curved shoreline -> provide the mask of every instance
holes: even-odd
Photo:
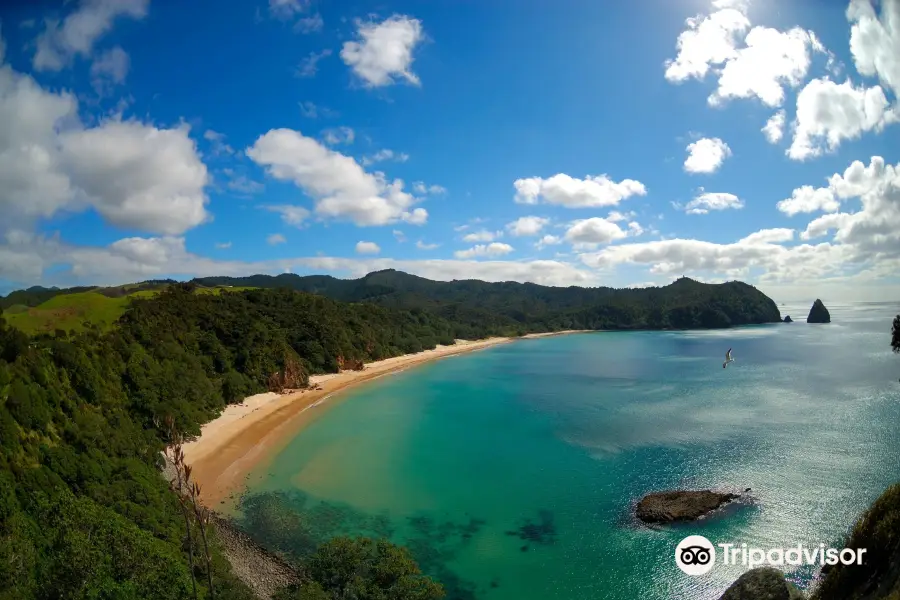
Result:
[[[201,427],[201,435],[183,446],[186,462],[193,467],[193,477],[201,486],[201,498],[208,507],[219,510],[236,496],[249,474],[255,467],[280,449],[310,421],[300,418],[308,409],[319,406],[336,393],[383,376],[446,357],[461,354],[518,340],[586,332],[578,330],[525,335],[520,338],[498,337],[475,341],[458,340],[454,346],[441,346],[415,354],[403,355],[367,364],[365,370],[310,376],[310,385],[320,389],[305,389],[281,395],[272,393],[260,394],[247,398],[241,403],[227,406],[219,417]]]

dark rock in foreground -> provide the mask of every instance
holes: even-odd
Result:
[[[895,483],[888,488],[860,517],[842,545],[846,548],[867,550],[862,564],[825,566],[821,571],[822,578],[811,597],[815,600],[895,600],[900,597],[900,483]]]
[[[786,315],[784,319],[785,324],[786,323],[790,323],[793,322],[793,321],[789,315]]]
[[[639,501],[636,510],[636,517],[646,523],[667,523],[679,521],[693,521],[729,502],[741,496],[739,494],[714,492],[709,490],[700,491],[670,491],[648,494]]]
[[[733,583],[720,598],[720,600],[803,600],[807,597],[791,582],[786,581],[782,572],[770,567],[759,567],[746,572]]]
[[[816,299],[810,310],[807,319],[807,323],[830,323],[831,321],[829,312],[820,299]]]

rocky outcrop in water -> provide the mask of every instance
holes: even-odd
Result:
[[[667,491],[648,494],[639,501],[636,508],[636,517],[646,523],[668,523],[680,521],[693,521],[729,502],[740,497],[740,494],[715,492],[708,490],[699,491]]]
[[[786,315],[784,319],[784,322],[787,323],[792,323],[793,321],[789,315]]]
[[[768,567],[758,567],[743,574],[730,586],[720,598],[720,600],[805,600],[806,595],[790,582],[786,581],[782,572],[774,568]]]
[[[831,321],[829,312],[820,299],[816,299],[810,310],[807,319],[807,323],[830,323]]]

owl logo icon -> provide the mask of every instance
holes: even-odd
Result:
[[[685,573],[692,576],[698,576],[709,572],[715,564],[716,556],[713,544],[705,536],[691,535],[680,541],[675,550],[675,561],[678,567]]]

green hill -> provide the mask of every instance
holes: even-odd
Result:
[[[91,324],[105,331],[127,311],[133,299],[154,297],[173,281],[160,281],[105,288],[72,288],[68,289],[42,288],[14,292],[0,301],[3,316],[9,324],[29,334],[50,333],[57,330],[70,331],[80,331]],[[195,293],[208,294],[217,294],[223,291],[245,291],[250,287],[198,287]]]
[[[490,283],[476,280],[435,281],[393,270],[385,270],[371,273],[359,279],[340,279],[324,275],[300,276],[294,274],[199,278],[191,281],[202,294],[261,288],[284,288],[320,295],[343,302],[361,302],[404,310],[424,310],[454,323],[459,337],[477,337],[483,333],[512,335],[567,329],[677,329],[713,328],[778,322],[782,319],[777,305],[760,291],[742,282],[707,285],[684,277],[665,287],[630,289],[566,287],[553,287],[513,282]],[[0,300],[0,308],[24,304],[33,308],[26,313],[7,314],[10,323],[30,333],[72,328],[86,320],[105,328],[127,310],[129,298],[154,294],[173,282],[164,280],[107,288],[45,289],[15,292]],[[115,301],[105,302],[95,297],[99,294]],[[42,304],[32,304],[40,298]]]
[[[780,321],[780,312],[773,301],[750,285],[738,281],[721,284],[705,284],[684,277],[665,287],[628,289],[567,287],[553,287],[513,282],[491,283],[475,280],[434,281],[394,270],[382,270],[358,279],[343,280],[328,276],[303,276],[284,274],[276,276],[258,275],[242,278],[213,277],[192,280],[201,285],[251,285],[262,288],[281,287],[324,295],[341,301],[373,303],[388,307],[429,309],[445,317],[477,323],[483,322],[536,331],[564,329],[663,329],[714,328]]]

